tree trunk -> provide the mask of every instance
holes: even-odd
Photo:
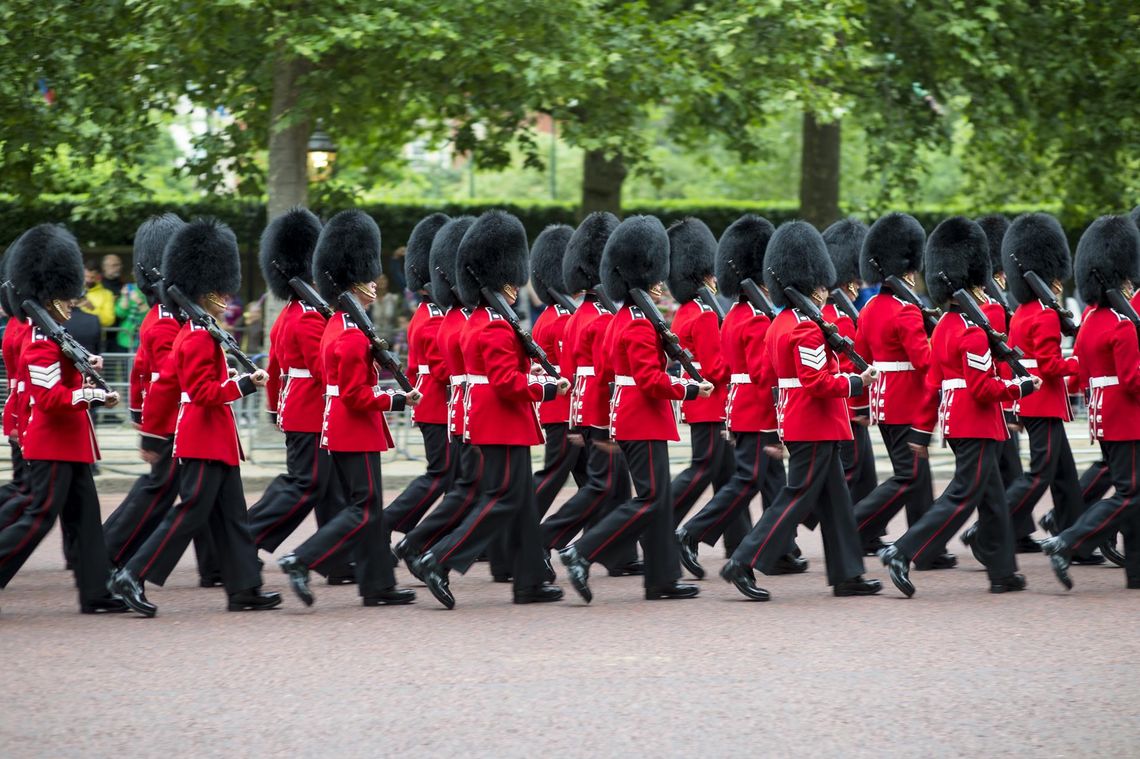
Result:
[[[583,218],[594,211],[608,211],[620,216],[621,208],[622,185],[627,174],[627,169],[620,153],[608,158],[604,152],[596,150],[586,151],[584,158],[584,167],[582,187],[582,202],[580,214]]]
[[[803,117],[800,200],[800,216],[821,230],[840,218],[839,199],[840,165],[840,146],[841,126],[838,121],[827,124],[820,124],[812,113],[805,113]]]

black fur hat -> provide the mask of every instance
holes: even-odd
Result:
[[[531,248],[531,285],[537,296],[545,303],[553,305],[554,301],[550,294],[550,289],[566,294],[563,273],[563,261],[567,246],[574,232],[573,228],[565,224],[547,226],[539,235]]]
[[[1129,217],[1107,215],[1097,219],[1088,227],[1079,240],[1076,253],[1075,278],[1080,297],[1088,304],[1108,305],[1104,295],[1104,286],[1094,272],[1098,273],[1110,288],[1118,287],[1126,280],[1135,284],[1140,282],[1140,234],[1135,223]]]
[[[595,287],[601,282],[600,267],[605,246],[609,238],[620,223],[618,218],[610,212],[593,212],[584,219],[575,231],[568,244],[563,263],[563,278],[567,293],[572,294]]]
[[[891,212],[875,221],[867,232],[860,255],[860,265],[861,279],[870,284],[880,283],[888,276],[898,276],[921,269],[923,250],[926,237],[924,229],[914,217],[900,212]],[[878,264],[878,268],[872,264],[872,258]]]
[[[994,213],[979,218],[975,221],[983,230],[987,237],[992,271],[997,272],[1003,269],[1002,257],[1002,246],[1003,240],[1010,227],[1010,221],[1005,215]]]
[[[8,274],[15,289],[18,302],[30,298],[34,299],[45,305],[55,299],[65,300],[81,297],[85,291],[84,264],[78,244],[71,232],[61,225],[44,223],[27,230],[11,247],[8,253]]]
[[[669,275],[670,260],[668,235],[661,221],[657,217],[646,215],[634,215],[623,220],[610,236],[604,249],[600,268],[601,282],[608,296],[617,301],[627,300],[631,288],[646,289],[666,280]]]
[[[932,233],[926,245],[924,269],[927,291],[936,305],[950,301],[954,291],[984,285],[992,273],[989,252],[989,241],[985,233],[978,224],[963,216],[955,216],[941,222]]]
[[[0,306],[6,316],[19,318],[21,314],[17,309],[16,305],[13,301],[11,289],[7,287],[0,288]],[[12,259],[10,252],[14,243],[6,248],[3,258],[0,261],[0,281],[7,282],[10,280],[10,263]]]
[[[294,277],[311,282],[313,253],[321,232],[321,224],[319,218],[309,210],[301,207],[295,207],[271,221],[263,232],[260,242],[259,261],[262,273],[271,292],[279,298],[287,300],[294,294],[288,282]]]
[[[798,220],[782,223],[770,240],[764,259],[764,282],[775,305],[785,307],[790,305],[783,291],[783,287],[793,287],[809,297],[817,287],[830,287],[835,278],[835,270],[822,236],[816,228],[807,222]]]
[[[764,267],[765,251],[776,228],[766,219],[754,214],[745,214],[730,225],[722,235],[717,248],[715,271],[719,290],[728,297],[735,298],[740,294],[740,281],[751,278],[759,284],[764,282]]]
[[[1140,228],[1140,205],[1135,206],[1129,214],[1128,214],[1132,221]]]
[[[231,228],[215,218],[206,217],[193,220],[174,233],[168,241],[163,253],[162,271],[165,287],[177,286],[188,299],[195,301],[208,293],[234,294],[239,291],[241,283],[240,255],[236,238]]]
[[[1072,276],[1072,259],[1066,235],[1059,222],[1052,216],[1046,213],[1030,213],[1017,217],[1004,236],[1002,244],[1002,262],[1005,273],[1008,290],[1019,303],[1026,303],[1037,299],[1022,277],[1022,270],[1032,270],[1048,284],[1055,280],[1065,281]]]
[[[331,303],[335,303],[342,292],[353,284],[372,281],[381,275],[381,232],[374,219],[363,211],[353,209],[340,212],[331,218],[322,229],[313,254],[313,280],[320,295]],[[326,272],[335,280],[330,282]]]
[[[480,291],[482,286],[496,291],[506,285],[523,286],[528,281],[528,242],[525,229],[520,220],[511,214],[500,210],[490,210],[480,215],[463,236],[457,252],[456,265],[457,287],[461,300],[469,307],[477,306],[482,299]]]
[[[667,230],[670,246],[669,291],[680,304],[693,300],[697,294],[697,289],[703,285],[705,278],[714,274],[717,245],[716,239],[705,223],[699,219],[690,217],[671,225]]]
[[[836,279],[830,286],[838,287],[860,279],[860,255],[869,228],[860,220],[849,217],[831,224],[822,234],[836,272]]]
[[[407,242],[404,265],[404,270],[407,289],[413,293],[424,289],[431,281],[431,272],[429,261],[433,239],[442,227],[451,219],[439,211],[424,218],[416,224]]]
[[[177,231],[185,227],[186,222],[174,213],[167,213],[150,217],[140,225],[136,232],[133,245],[133,258],[137,286],[152,305],[157,299],[159,294],[156,286],[151,284],[148,274],[152,268],[161,270],[163,252],[168,241]]]
[[[429,258],[432,298],[435,303],[444,308],[455,307],[461,305],[455,291],[457,285],[456,262],[459,245],[467,230],[477,220],[472,216],[461,216],[448,220],[434,237],[431,245]]]

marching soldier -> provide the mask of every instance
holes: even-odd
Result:
[[[531,374],[527,353],[499,305],[510,308],[527,279],[527,242],[525,230],[517,218],[501,211],[489,211],[480,216],[464,235],[457,252],[456,269],[458,291],[463,303],[473,310],[460,335],[467,386],[464,438],[483,453],[479,498],[460,524],[415,561],[415,567],[436,599],[449,609],[455,606],[445,569],[465,573],[497,536],[507,533],[507,553],[513,560],[514,602],[519,604],[553,602],[564,597],[560,588],[546,581],[549,577],[541,546],[530,459],[530,447],[543,441],[535,404],[569,391],[569,380]]]
[[[826,302],[829,285],[835,280],[835,272],[821,234],[805,221],[784,223],[772,237],[764,257],[765,283],[776,304],[784,307],[767,331],[765,342],[768,369],[763,387],[778,386],[778,424],[780,437],[789,450],[788,483],[721,570],[720,576],[752,601],[768,601],[769,592],[754,583],[752,568],[770,574],[802,519],[815,514],[823,535],[828,582],[836,596],[872,595],[882,590],[879,581],[863,579],[863,561],[839,454],[839,442],[852,437],[847,398],[859,396],[875,375],[872,368],[860,375],[840,373],[837,357],[826,342],[823,330],[790,302],[784,288],[798,290],[819,308]]]
[[[28,341],[31,328],[15,300],[14,288],[10,286],[9,268],[12,257],[9,250],[2,261],[3,281],[7,286],[0,287],[0,306],[8,317],[2,341],[2,354],[8,386],[8,391],[3,410],[3,432],[9,443],[13,472],[11,481],[0,489],[0,530],[12,522],[26,503],[31,493],[27,478],[27,468],[23,460],[20,436],[24,414],[21,409],[22,400],[25,390],[20,384],[21,354]]]
[[[230,377],[223,349],[203,324],[190,320],[182,326],[168,359],[181,391],[172,455],[179,460],[179,503],[167,513],[158,527],[114,576],[110,586],[134,612],[153,618],[158,608],[143,595],[144,580],[163,585],[192,538],[204,527],[209,527],[231,611],[273,609],[282,603],[279,593],[264,593],[255,548],[249,534],[239,462],[243,457],[231,403],[264,387],[269,377],[263,370]],[[236,238],[228,227],[214,219],[197,219],[172,234],[163,253],[162,271],[165,288],[176,287],[215,320],[225,311],[227,296],[238,291],[241,282],[240,259]]]
[[[941,550],[976,508],[979,512],[978,538],[993,594],[1023,590],[1026,585],[1024,576],[1017,574],[1010,518],[998,468],[1001,444],[1009,437],[1001,404],[1030,395],[1042,382],[1037,376],[1007,381],[999,377],[986,331],[968,317],[953,295],[963,289],[979,308],[988,300],[983,289],[991,273],[986,234],[977,224],[963,217],[954,217],[941,223],[930,236],[925,255],[925,274],[928,293],[936,304],[950,304],[932,336],[933,358],[928,379],[929,399],[922,405],[929,419],[933,417],[934,395],[941,388],[941,403],[937,411],[943,437],[955,453],[955,473],[949,485],[924,516],[893,544],[882,550],[880,557],[896,587],[909,598],[916,590],[909,578],[909,563]]]
[[[1138,326],[1117,308],[1127,305],[1120,302],[1132,297],[1136,281],[1140,281],[1140,233],[1132,220],[1124,216],[1104,216],[1092,223],[1078,242],[1075,270],[1078,293],[1090,305],[1078,333],[1075,346],[1082,383],[1089,388],[1089,422],[1091,438],[1099,444],[1116,492],[1092,505],[1070,526],[1041,544],[1060,583],[1072,589],[1069,567],[1072,555],[1087,546],[1095,546],[1105,535],[1119,530],[1124,536],[1126,587],[1140,590],[1140,509],[1136,508],[1140,493],[1136,475],[1140,462],[1140,443],[1136,431],[1140,425],[1140,345],[1137,338]]]
[[[58,344],[38,326],[30,328],[20,355],[20,375],[28,414],[21,435],[23,459],[27,468],[29,495],[15,521],[0,530],[0,588],[6,587],[59,518],[72,543],[74,573],[81,612],[87,614],[127,611],[122,601],[109,595],[106,585],[110,569],[100,521],[99,504],[91,467],[100,458],[89,409],[98,405],[115,406],[119,395],[91,386]],[[73,301],[84,293],[84,269],[79,247],[71,233],[59,225],[42,224],[24,233],[11,248],[7,268],[18,299],[34,300],[59,324],[68,321]]]
[[[313,604],[315,599],[309,585],[310,570],[327,575],[352,555],[358,589],[364,607],[410,604],[415,598],[414,591],[396,587],[388,530],[382,505],[381,453],[394,445],[384,415],[385,411],[398,411],[421,398],[417,390],[407,394],[381,390],[372,342],[342,304],[325,325],[320,344],[325,400],[320,445],[329,452],[332,467],[345,498],[345,507],[292,552],[277,561],[289,578],[291,588],[306,606]],[[381,272],[381,235],[375,220],[360,210],[348,210],[335,215],[322,229],[313,254],[313,275],[319,295],[332,304],[343,296],[354,298],[363,311],[376,299],[376,280]]]
[[[699,594],[697,586],[678,583],[680,568],[678,550],[673,531],[667,443],[679,439],[671,403],[711,396],[713,384],[672,377],[667,373],[662,339],[642,308],[627,301],[606,327],[605,349],[614,373],[614,395],[611,401],[610,432],[628,460],[636,496],[604,517],[559,554],[576,591],[589,603],[593,596],[588,584],[590,564],[600,562],[613,571],[627,558],[625,553],[640,536],[644,552],[644,583],[646,600],[691,598]],[[669,270],[669,237],[660,221],[651,215],[626,218],[614,231],[605,245],[600,274],[606,292],[617,299],[628,300],[635,288],[648,292],[650,297],[660,298]]]

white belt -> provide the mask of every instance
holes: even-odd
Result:
[[[967,387],[967,384],[965,380],[961,378],[955,378],[953,379],[947,379],[942,381],[941,388],[944,391],[956,389],[962,389]]]
[[[417,367],[417,374],[421,375],[425,375],[430,373],[430,369],[429,365],[425,364],[419,364]]]
[[[751,384],[752,380],[750,375],[746,373],[738,373],[730,375],[730,382],[734,384]]]
[[[325,385],[325,395],[328,397],[339,397],[339,385]]]
[[[298,368],[290,367],[287,372],[287,376],[291,378],[311,378],[312,375],[311,371],[305,368]]]
[[[1101,388],[1111,386],[1115,386],[1119,384],[1119,377],[1114,375],[1112,376],[1105,376],[1091,377],[1089,380],[1089,384],[1090,388]]]
[[[636,384],[632,376],[624,375],[616,375],[614,381],[615,386],[635,386]]]
[[[1038,368],[1038,361],[1035,359],[1021,359],[1020,363],[1026,368]]]
[[[487,375],[478,375],[468,374],[465,375],[467,383],[471,385],[485,385],[490,384]]]
[[[150,382],[155,382],[159,380],[160,374],[159,372],[151,372],[150,375]]]
[[[24,381],[21,380],[17,382],[17,391],[22,393],[26,391],[26,386]]]
[[[15,390],[17,384],[17,380],[13,378],[9,378],[8,382],[9,390],[10,392]]]
[[[450,386],[454,387],[462,385],[466,380],[467,375],[462,374],[460,375],[455,375],[451,376],[449,382]]]
[[[595,370],[593,366],[577,366],[575,376],[595,376]]]
[[[881,372],[895,372],[912,371],[916,368],[910,361],[874,361],[872,363],[873,367]]]
[[[190,403],[192,402],[190,397],[187,392],[182,392],[180,398],[180,403]]]
[[[801,381],[797,378],[778,378],[778,387],[786,389],[803,387]]]

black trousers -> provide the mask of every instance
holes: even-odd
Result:
[[[571,474],[577,486],[581,487],[587,480],[587,455],[583,446],[575,445],[569,441],[569,424],[543,424],[545,436],[545,451],[543,468],[534,473],[536,508],[539,519],[544,518],[553,502]]]
[[[978,528],[977,539],[980,553],[984,556],[988,575],[992,581],[1009,576],[1017,570],[1013,547],[1014,543],[1011,522],[999,471],[999,459],[1004,441],[965,438],[948,440],[955,456],[955,472],[947,487],[928,512],[894,544],[899,550],[917,564],[944,551],[947,542],[965,523],[974,510],[978,509]]]
[[[918,457],[908,446],[908,437],[911,427],[907,425],[878,424],[892,464],[893,474],[854,506],[855,520],[862,544],[866,546],[884,534],[890,521],[902,507],[906,508],[908,525],[913,526],[929,509],[933,501],[932,478],[928,459]]]
[[[761,494],[764,510],[770,508],[786,483],[786,475],[781,461],[770,457],[764,452],[758,432],[735,433],[734,459],[735,471],[731,478],[698,513],[685,523],[684,530],[710,546],[714,545],[730,525],[739,524],[740,515],[744,514],[750,528],[741,535],[731,547],[735,549],[752,528],[747,516],[751,502],[757,494]],[[730,548],[728,536],[725,536],[726,548]]]
[[[1023,469],[1020,454],[1020,433],[1011,430],[1009,438],[1001,446],[999,460],[999,472],[1004,488],[1008,489],[1016,479],[1023,474]]]
[[[798,524],[813,513],[818,519],[822,535],[829,585],[863,574],[864,568],[859,539],[855,526],[849,494],[843,475],[837,441],[787,442],[789,454],[787,482],[770,508],[765,511],[756,525],[734,553],[732,558],[768,574],[782,555],[786,554]]]
[[[534,489],[529,446],[484,445],[479,447],[482,453],[483,471],[478,500],[457,527],[437,542],[431,549],[442,567],[465,573],[484,551],[502,534],[510,535],[505,547],[506,555],[511,556],[514,585],[519,589],[536,587],[543,583],[544,564],[537,516],[534,503]]]
[[[80,604],[89,603],[108,597],[107,584],[111,571],[101,527],[98,497],[90,464],[59,461],[32,460],[27,462],[31,497],[15,521],[0,531],[0,588],[6,587],[54,525],[58,517],[74,540],[73,568]]]
[[[381,457],[379,452],[332,452],[330,456],[334,473],[345,496],[345,505],[335,516],[294,551],[297,558],[312,570],[327,576],[338,570],[350,559],[355,560],[355,573],[359,595],[367,597],[396,586],[390,544],[390,531],[387,527],[382,502]]]
[[[180,501],[167,511],[159,525],[125,564],[125,568],[141,580],[163,585],[193,537],[207,528],[212,539],[219,570],[226,592],[230,594],[261,586],[261,576],[255,548],[249,533],[244,492],[239,467],[216,461],[199,459],[183,459],[178,462],[179,491]]]
[[[1033,508],[1048,489],[1052,492],[1054,515],[1063,528],[1073,524],[1084,510],[1079,478],[1063,422],[1056,418],[1023,417],[1022,421],[1029,436],[1030,454],[1029,471],[1021,474],[1006,490],[1006,499],[1010,509],[1015,539],[1029,536],[1035,529],[1033,518]]]
[[[286,432],[286,473],[277,476],[266,489],[260,500],[249,509],[248,517],[250,532],[257,548],[273,553],[286,538],[296,530],[310,513],[316,511],[318,526],[325,524],[343,508],[343,495],[334,474],[331,454],[319,446],[319,433]]]
[[[0,488],[0,504],[4,504],[10,499],[19,495],[26,495],[28,490],[26,466],[22,456],[22,449],[17,441],[9,439],[11,461],[13,470],[12,479],[6,484]]]
[[[1102,443],[1102,458],[1092,463],[1080,477],[1080,489],[1083,502],[1087,506],[1103,499],[1113,485],[1107,462],[1106,462]],[[1070,525],[1062,525],[1063,529]]]
[[[137,479],[128,494],[103,525],[103,529],[111,563],[115,566],[123,566],[158,527],[173,505],[178,495],[178,463],[172,458],[173,438],[165,440],[157,450],[159,459],[152,464],[150,470]],[[212,580],[220,574],[209,529],[202,529],[193,540],[200,578]]]
[[[458,457],[459,442],[450,443],[446,424],[418,424],[424,443],[426,462],[426,471],[411,481],[400,495],[385,509],[386,520],[389,530],[406,534],[417,525],[434,503],[446,493],[454,480],[456,469],[454,465]]]
[[[1108,535],[1115,531],[1122,532],[1124,542],[1127,577],[1140,580],[1140,482],[1137,478],[1137,468],[1140,464],[1140,442],[1132,441],[1115,442],[1105,441],[1100,444],[1115,491],[1111,497],[1100,500],[1093,504],[1068,528],[1061,533],[1061,537],[1075,554],[1089,547],[1098,545]]]
[[[853,435],[853,441],[839,441],[839,451],[845,478],[853,503],[859,503],[874,491],[878,485],[873,448],[869,428],[863,425],[852,423],[851,427]]]
[[[546,518],[541,525],[542,543],[549,550],[559,550],[566,547],[579,532],[595,523],[631,498],[630,474],[626,458],[621,449],[610,440],[605,430],[594,428],[584,428],[583,433],[586,441],[587,479],[584,485],[554,514]],[[626,549],[624,564],[636,557],[636,547]]]
[[[644,583],[647,588],[667,587],[681,576],[679,553],[673,530],[667,441],[659,440],[645,441],[620,441],[619,445],[627,460],[635,494],[633,498],[617,507],[584,533],[575,545],[581,556],[591,563],[598,562],[613,571],[628,562],[630,553],[639,537],[644,553]]]
[[[725,457],[727,442],[725,435],[725,424],[721,422],[689,423],[691,443],[691,460],[689,466],[676,476],[671,483],[671,491],[673,495],[673,526],[679,526],[710,484],[718,491],[732,476],[731,461]]]
[[[459,525],[469,511],[478,500],[483,472],[483,456],[479,447],[456,441],[459,450],[457,469],[453,484],[437,507],[425,516],[406,536],[411,553],[422,553],[430,548]]]

